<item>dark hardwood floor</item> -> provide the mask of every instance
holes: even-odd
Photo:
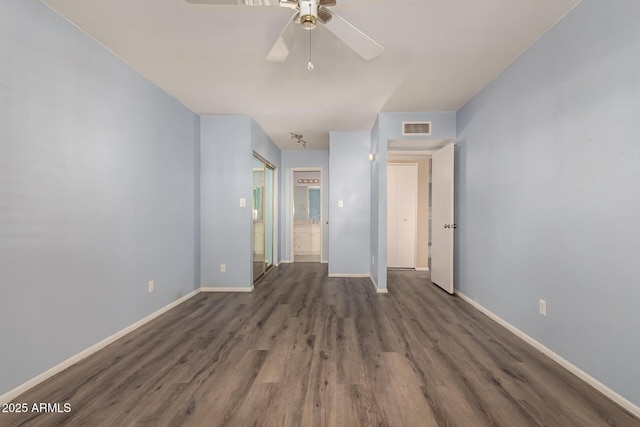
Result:
[[[388,295],[377,295],[369,279],[328,279],[326,264],[284,264],[270,272],[251,294],[222,294],[202,293],[15,399],[14,402],[58,402],[71,404],[71,413],[0,414],[0,425],[57,426],[397,426],[640,426],[640,421],[546,357],[457,297],[450,296],[429,284],[426,272],[390,271]]]

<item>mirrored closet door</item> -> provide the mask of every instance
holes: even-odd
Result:
[[[253,276],[254,282],[260,279],[273,264],[273,220],[274,174],[275,170],[274,166],[269,163],[258,155],[254,153],[252,164],[253,176],[253,199],[252,203],[253,227]]]

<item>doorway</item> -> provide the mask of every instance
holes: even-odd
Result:
[[[252,212],[253,226],[253,279],[254,283],[262,278],[267,271],[273,266],[273,249],[274,179],[275,167],[257,154],[255,152],[252,161],[253,183]]]
[[[292,241],[292,262],[321,262],[322,256],[322,169],[292,169],[291,181],[292,185],[291,193]]]
[[[426,220],[426,234],[422,238],[418,231],[417,244],[418,251],[424,250],[426,255],[423,268],[418,260],[416,270],[429,270],[430,281],[450,293],[454,292],[453,264],[454,260],[454,253],[453,249],[455,224],[453,200],[454,188],[453,178],[454,162],[454,145],[449,141],[440,141],[434,142],[432,149],[422,151],[394,150],[390,140],[388,155],[388,163],[396,163],[400,162],[419,163],[423,158],[427,165],[426,171],[427,177],[423,180],[419,171],[419,184],[426,183],[426,196],[424,206],[427,214],[418,213],[418,222]],[[387,209],[394,202],[387,194]],[[387,183],[389,187],[391,178],[387,175]],[[387,258],[387,267],[393,268],[391,264]],[[387,230],[387,238],[391,232]],[[389,212],[387,224],[389,227]]]

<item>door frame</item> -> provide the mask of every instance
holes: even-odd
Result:
[[[319,184],[320,188],[320,263],[322,263],[324,259],[324,252],[323,248],[324,242],[324,224],[323,209],[324,205],[323,200],[324,194],[323,171],[323,167],[295,167],[290,169],[290,204],[289,208],[290,218],[290,258],[292,263],[295,262],[294,239],[294,195],[295,183],[294,178],[295,172],[320,172],[320,180]]]
[[[390,158],[399,159],[410,160],[409,157],[424,157],[433,159],[433,154],[445,146],[451,144],[454,148],[454,152],[458,146],[453,139],[441,140],[445,142],[441,147],[437,147],[425,149],[412,149],[408,150],[400,149],[388,149],[388,144],[390,140],[386,140],[387,150],[385,155],[387,164]],[[388,273],[387,260],[380,256],[378,259],[379,264],[378,271],[380,275],[385,275],[385,287],[388,286]],[[385,218],[385,228],[379,228],[379,233],[385,233],[385,239],[388,225]],[[432,226],[429,235],[433,244],[433,230],[435,226],[432,220]],[[385,205],[384,209],[387,209],[388,200],[385,193]],[[433,246],[429,249],[429,253],[432,257],[434,247]],[[433,163],[432,161],[431,170],[432,177],[431,181],[433,184]],[[384,186],[386,187],[386,181],[387,177],[385,176]],[[455,252],[452,259],[455,264]],[[432,273],[432,265],[428,268]],[[380,255],[380,248],[378,248],[378,255]],[[377,290],[383,293],[388,290],[383,291]],[[384,261],[384,266],[379,265],[383,263]],[[433,192],[433,187],[430,191]],[[455,215],[455,208],[454,210],[454,217]]]
[[[274,233],[276,221],[275,214],[276,210],[276,175],[277,167],[267,160],[257,152],[253,150],[252,157],[264,163],[265,172],[263,177],[264,191],[263,189],[262,205],[264,221],[264,253],[265,259],[263,263],[263,273],[253,279],[254,284],[261,280],[274,266],[275,254],[275,233]],[[267,264],[266,256],[267,254],[267,228],[266,201],[265,197],[266,193],[266,169],[271,169],[272,173],[271,204],[271,257],[272,257],[271,264]],[[254,240],[255,236],[255,224],[252,219],[252,230],[251,234],[252,242],[252,270],[254,263],[253,259],[255,242]]]

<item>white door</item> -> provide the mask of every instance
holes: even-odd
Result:
[[[387,179],[388,190],[387,209],[387,221],[388,225],[387,240],[387,266],[394,268],[415,268],[417,228],[417,181],[418,173],[416,164],[389,164]]]
[[[454,294],[453,264],[454,256],[454,231],[455,227],[454,220],[454,145],[450,144],[433,154],[432,159],[432,242],[431,265],[431,281],[449,293]]]

